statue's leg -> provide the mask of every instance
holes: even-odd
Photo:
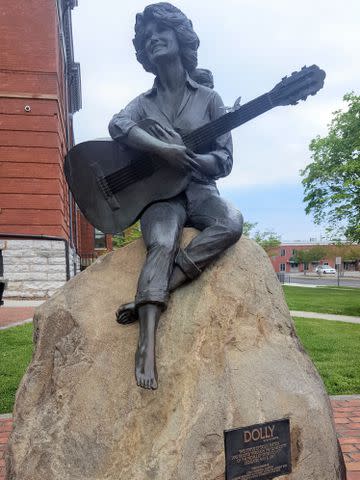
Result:
[[[179,247],[180,235],[186,219],[185,204],[185,200],[183,196],[179,196],[175,198],[167,201],[155,203],[146,209],[141,219],[141,230],[143,235],[143,239],[147,249],[147,255],[146,260],[139,278],[138,285],[136,302],[131,302],[121,305],[116,313],[116,319],[119,324],[126,325],[135,322],[138,318],[138,310],[134,305],[144,303],[151,297],[153,303],[157,303],[166,305],[169,293],[169,278],[173,269],[174,259]]]
[[[166,308],[169,295],[169,281],[173,266],[175,256],[179,248],[180,235],[184,225],[186,217],[184,202],[181,197],[170,201],[157,203],[148,208],[141,220],[141,227],[144,241],[147,248],[147,254],[146,261],[139,278],[135,304],[139,319],[139,338],[135,361],[135,372],[137,384],[144,388],[157,389],[157,376],[155,354],[156,329],[161,312]]]
[[[119,308],[117,315],[122,312],[127,319],[121,323],[130,323],[137,318],[139,319],[139,337],[135,360],[135,373],[137,384],[144,388],[157,389],[157,377],[155,355],[155,349],[156,329],[161,313],[166,307],[169,296],[169,281],[173,268],[175,256],[179,249],[180,236],[186,219],[185,200],[183,196],[179,196],[174,199],[153,204],[145,211],[141,219],[141,228],[145,245],[147,249],[147,254],[145,263],[140,274],[135,302],[126,304]]]
[[[200,230],[199,235],[194,238],[184,250],[180,250],[175,261],[175,267],[170,282],[170,289],[173,290],[179,286],[187,280],[191,280],[197,277],[205,267],[239,239],[242,233],[243,221],[241,213],[225,200],[221,198],[215,186],[191,183],[186,192],[188,200],[188,224]]]

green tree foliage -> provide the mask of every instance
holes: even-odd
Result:
[[[335,261],[335,257],[341,257],[342,262],[347,262],[354,263],[356,269],[358,269],[360,262],[360,244],[342,244],[338,243],[338,244],[329,245],[325,247],[326,251],[326,258]]]
[[[304,275],[308,269],[309,264],[313,262],[318,262],[323,259],[327,257],[327,249],[322,246],[315,246],[308,249],[300,250],[295,250],[295,251],[292,257],[293,261],[299,264],[303,264],[304,268]]]
[[[269,254],[273,251],[272,250],[280,246],[281,243],[279,235],[272,231],[267,231],[261,232],[257,230],[252,235],[252,231],[257,225],[257,223],[245,222],[244,221],[243,232],[244,235],[248,236],[254,240]]]
[[[113,247],[114,249],[123,247],[127,245],[137,239],[141,237],[141,234],[140,223],[138,220],[136,223],[126,229],[123,233],[124,234],[114,235],[112,239]]]
[[[353,242],[360,243],[360,96],[348,92],[343,98],[348,107],[347,111],[339,110],[333,113],[333,117],[329,126],[328,135],[323,138],[319,136],[312,140],[309,147],[312,154],[312,162],[302,171],[304,190],[304,202],[307,203],[305,210],[307,214],[312,213],[317,224],[324,222],[334,231],[341,226],[346,237]]]

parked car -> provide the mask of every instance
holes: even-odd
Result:
[[[317,272],[315,273],[328,274],[336,274],[336,269],[333,268],[329,266],[318,266],[315,271]]]

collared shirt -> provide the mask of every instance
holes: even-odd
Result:
[[[129,130],[139,122],[146,119],[153,119],[165,127],[174,129],[182,136],[190,133],[205,124],[217,119],[225,113],[223,103],[220,96],[213,90],[198,84],[187,75],[185,93],[178,111],[172,121],[161,109],[158,97],[158,79],[155,79],[152,89],[140,95],[130,102],[126,107],[113,117],[109,125],[109,131],[112,138],[120,141],[127,137]],[[200,153],[211,153],[216,157],[219,167],[219,174],[215,177],[209,177],[201,173],[193,172],[192,179],[202,183],[215,183],[216,178],[225,177],[231,172],[233,160],[232,155],[232,144],[231,133],[226,133],[215,140],[204,150]]]

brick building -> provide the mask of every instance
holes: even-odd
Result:
[[[0,53],[0,267],[0,272],[8,281],[5,297],[44,297],[50,295],[79,270],[81,249],[89,255],[94,252],[94,230],[80,214],[69,192],[63,173],[63,159],[67,151],[73,144],[73,114],[81,108],[80,65],[74,61],[72,33],[71,11],[77,4],[77,0],[2,0],[0,4],[0,35],[2,42]]]
[[[276,272],[295,273],[304,271],[304,265],[301,263],[297,263],[294,258],[296,251],[308,250],[316,246],[328,246],[327,242],[285,242],[270,252],[270,259]],[[325,258],[320,261],[311,263],[308,267],[308,271],[314,271],[319,264],[334,267],[334,259],[327,259]]]

